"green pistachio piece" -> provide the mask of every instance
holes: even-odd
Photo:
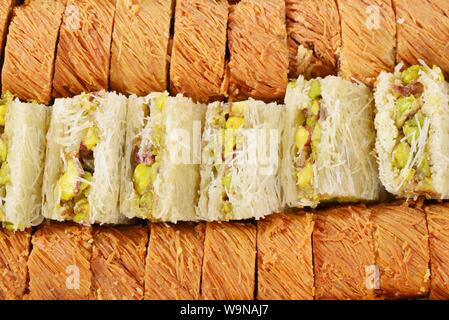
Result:
[[[154,102],[157,109],[162,112],[165,106],[167,98],[167,96],[163,94],[161,94],[157,98],[156,97]]]
[[[320,102],[317,100],[313,100],[310,105],[309,108],[310,113],[315,116],[318,116],[320,109]]]
[[[423,69],[422,67],[418,65],[413,65],[415,66],[412,66],[402,72],[401,77],[402,82],[406,85],[410,84],[413,80],[417,80],[419,77],[419,72]]]
[[[229,191],[231,189],[232,179],[232,175],[230,174],[228,174],[222,177],[222,185],[226,191]]]
[[[148,210],[152,208],[153,202],[153,196],[152,192],[146,192],[145,195],[144,193],[140,199],[140,207]]]
[[[303,148],[307,143],[309,139],[309,131],[305,128],[301,126],[301,127],[298,128],[295,135],[295,143],[298,150],[302,150]]]
[[[82,175],[82,179],[87,180],[85,181],[91,182],[93,181],[93,177],[91,173],[87,171]],[[82,182],[80,186],[81,193],[82,192],[87,191],[90,186],[90,184],[86,182]]]
[[[408,123],[406,123],[403,128],[403,130],[404,134],[407,139],[407,141],[411,144],[419,138],[419,128]]]
[[[306,120],[306,116],[304,112],[302,111],[300,111],[298,115],[297,122],[298,125],[300,126],[304,125],[304,124]]]
[[[237,140],[235,134],[235,130],[233,129],[227,129],[223,131],[224,153],[225,157],[226,157],[232,154],[237,143]]]
[[[316,124],[316,125],[313,132],[312,137],[312,145],[315,146],[320,142],[321,136],[321,128],[319,124]]]
[[[5,104],[1,104],[0,107],[0,126],[5,126],[5,122],[7,121],[5,121],[7,110],[7,105]]]
[[[244,120],[243,117],[232,116],[230,117],[229,117],[226,123],[226,129],[237,129],[242,128],[244,124]]]
[[[400,142],[395,148],[393,152],[395,164],[399,169],[401,169],[405,167],[407,163],[410,156],[410,147],[408,143],[404,142]]]
[[[89,203],[87,199],[83,199],[78,201],[77,201],[74,206],[74,211],[75,217],[74,215],[73,221],[77,223],[85,222],[89,222],[90,207]]]
[[[319,98],[321,95],[321,84],[319,80],[312,80],[310,84],[310,89],[308,93],[309,98],[313,100]]]
[[[420,172],[426,177],[430,177],[431,176],[431,172],[429,163],[426,157],[425,156],[421,163],[419,167]]]
[[[2,139],[0,139],[0,158],[1,162],[5,162],[7,158],[8,148],[7,143]]]
[[[93,150],[93,149],[99,142],[99,136],[98,129],[95,127],[92,127],[88,128],[84,137],[82,141],[82,144],[89,150]]]
[[[138,164],[140,165],[137,165],[134,171],[133,177],[134,185],[136,192],[141,195],[148,191],[151,183],[151,180],[152,170],[150,166],[142,164]]]
[[[242,117],[244,116],[244,114],[246,106],[246,102],[242,101],[243,102],[236,102],[232,103],[232,114]]]
[[[300,189],[304,189],[311,185],[313,182],[314,173],[313,172],[313,167],[311,163],[307,163],[305,167],[301,169],[297,172],[297,184]]]
[[[315,116],[310,116],[312,117],[307,117],[306,124],[308,127],[313,128],[314,128],[314,127],[318,121],[317,117]]]
[[[232,205],[229,201],[225,201],[227,202],[224,202],[223,207],[223,212],[226,214],[231,214],[233,210]]]
[[[296,88],[297,84],[297,80],[293,80],[291,81],[290,81],[288,85],[289,85],[289,87],[293,89]]]
[[[61,193],[61,200],[66,201],[70,200],[78,194],[79,190],[79,182],[80,170],[72,159],[67,162],[67,167],[65,172],[58,181],[58,185],[60,189]]]
[[[401,114],[407,112],[407,111],[411,111],[416,100],[416,98],[412,95],[407,97],[402,97],[397,100],[395,106],[396,104],[396,107]]]

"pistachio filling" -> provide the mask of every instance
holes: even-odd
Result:
[[[420,72],[426,72],[425,67],[414,65],[405,70],[395,79],[392,91],[395,98],[395,103],[392,113],[392,117],[398,130],[398,135],[395,146],[391,155],[393,168],[399,174],[402,184],[402,189],[407,193],[429,196],[436,192],[433,187],[431,168],[429,147],[427,143],[429,131],[429,120],[422,110],[424,86],[419,80],[420,76]]]
[[[64,217],[77,223],[89,223],[90,207],[88,198],[95,170],[94,159],[94,151],[101,139],[94,115],[99,107],[99,103],[92,94],[82,94],[81,99],[80,106],[82,110],[83,119],[86,118],[86,122],[91,124],[88,128],[84,129],[80,143],[74,151],[72,147],[64,151],[65,167],[57,183],[60,193],[60,201],[59,205]]]
[[[7,161],[8,151],[8,144],[7,137],[5,133],[6,116],[8,108],[8,104],[13,101],[13,96],[8,92],[1,96],[0,103],[0,198],[3,199],[6,197],[6,187],[10,180],[10,171],[9,166]],[[6,220],[6,216],[3,206],[0,210],[0,221],[6,229],[13,230],[13,224],[7,221]]]
[[[311,80],[308,95],[310,101],[307,107],[299,111],[296,121],[298,126],[295,133],[294,139],[295,143],[293,149],[294,165],[298,190],[301,192],[302,196],[310,200],[316,200],[317,195],[314,190],[314,174],[313,167],[316,161],[316,154],[317,146],[321,138],[321,128],[319,122],[321,114],[321,102],[322,98],[321,91],[321,84],[319,80]]]
[[[239,134],[239,130],[245,127],[245,114],[246,102],[237,102],[233,103],[229,103],[213,120],[212,127],[218,134],[218,144],[220,148],[219,155],[219,161],[215,162],[213,169],[213,173],[216,177],[220,169],[220,163],[224,163],[222,176],[221,179],[221,185],[223,189],[221,197],[222,201],[221,210],[226,219],[232,219],[234,213],[234,209],[230,199],[234,191],[232,183],[232,166],[231,162],[236,158],[239,141],[241,138]]]
[[[154,124],[151,128],[150,123],[151,109],[149,104],[143,104],[142,109],[144,113],[144,127],[143,131],[149,130],[151,138],[149,139],[138,136],[133,143],[132,159],[131,159],[133,171],[133,181],[134,191],[137,197],[135,199],[135,205],[147,213],[152,209],[154,196],[154,184],[158,175],[161,161],[160,156],[164,138],[163,133],[164,129],[162,124]],[[167,95],[160,95],[153,100],[156,112],[162,112],[166,105]]]

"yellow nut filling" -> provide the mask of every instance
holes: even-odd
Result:
[[[228,174],[222,177],[222,186],[226,189],[224,190],[229,191],[231,189],[232,179],[232,175],[230,174]]]
[[[309,131],[305,128],[301,126],[301,127],[298,128],[295,135],[295,143],[298,150],[301,150],[307,143],[309,139]]]
[[[87,129],[85,137],[82,140],[82,144],[89,150],[93,150],[96,145],[100,142],[99,136],[98,129],[94,127],[91,127]]]
[[[0,139],[0,158],[1,162],[5,162],[7,158],[8,148],[7,143],[2,139]]]
[[[78,187],[80,171],[79,169],[73,160],[69,160],[67,163],[67,168],[65,172],[58,181],[58,185],[60,189],[61,193],[61,200],[68,201],[72,199],[77,195],[78,191]]]
[[[311,163],[307,163],[305,167],[299,170],[297,174],[297,184],[300,189],[303,189],[309,186],[313,183],[313,167]]]
[[[75,215],[74,216],[73,221],[77,223],[89,221],[90,207],[89,203],[87,199],[83,199],[76,202],[73,210]]]
[[[166,104],[167,98],[167,96],[165,95],[159,95],[155,100],[154,102],[157,109],[162,112]]]
[[[231,116],[226,122],[226,129],[238,129],[242,128],[244,124],[244,120],[243,117],[233,116]]]
[[[413,81],[418,79],[419,77],[419,73],[422,69],[422,67],[417,65],[416,65],[409,67],[409,68],[402,72],[401,79],[403,83],[407,85],[411,83]]]
[[[319,98],[321,95],[321,84],[319,80],[312,80],[311,82],[310,89],[308,93],[309,98],[313,100]]]
[[[394,160],[397,167],[401,169],[405,167],[407,163],[410,156],[410,146],[405,142],[400,142],[396,147],[393,152],[394,156]]]
[[[134,171],[133,177],[134,185],[135,189],[138,194],[142,195],[149,190],[151,183],[152,170],[150,166],[142,164],[138,164],[140,165],[137,165]]]

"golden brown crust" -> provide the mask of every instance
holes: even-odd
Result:
[[[337,50],[341,47],[340,24],[340,19],[337,6],[335,0],[286,0],[287,27],[289,54],[289,77],[296,78],[302,74],[307,78],[324,77],[328,75],[336,75],[338,67],[338,59]]]
[[[147,95],[151,92],[160,92],[167,89],[168,67],[168,53],[170,29],[173,7],[173,0],[118,0],[115,19],[111,56],[111,88],[125,94]]]
[[[146,248],[148,240],[147,227],[133,226],[112,227],[94,227],[93,232],[93,247],[91,264],[92,282],[91,299],[102,300],[142,300],[144,291],[144,281]]]
[[[228,4],[226,0],[177,0],[176,5],[175,25],[170,72],[171,90],[173,94],[182,93],[199,102],[206,103],[212,100],[216,100],[222,97],[222,86],[224,79],[226,44],[226,35],[228,16]]]
[[[30,249],[31,229],[28,229],[22,232],[11,232],[0,228],[0,300],[14,300],[21,299],[25,292],[27,285],[27,261]]]
[[[383,296],[390,298],[404,298],[424,296],[429,292],[430,273],[429,266],[430,259],[429,255],[428,238],[428,234],[425,215],[423,211],[415,208],[410,207],[405,204],[399,205],[395,204],[389,205],[380,205],[372,208],[375,231],[374,235],[376,255],[376,264],[380,270],[380,289],[378,293]]]
[[[53,82],[53,97],[57,98],[62,97],[70,97],[85,92],[91,92],[98,91],[102,89],[108,89],[110,54],[110,50],[115,7],[114,0],[93,1],[91,0],[68,0],[60,32],[59,41],[55,64],[55,70]]]
[[[381,71],[393,72],[395,64],[396,30],[395,14],[392,5],[391,0],[337,0],[341,19],[342,46],[340,52],[340,74],[344,79],[361,81],[369,86],[373,86],[374,82]]]
[[[403,62],[409,65],[417,64],[419,59],[421,59],[431,66],[434,64],[439,66],[445,73],[449,77],[449,48],[448,44],[449,26],[449,1],[445,0],[393,0],[396,13],[398,34],[397,62]]]
[[[37,230],[32,239],[32,250],[28,260],[29,280],[29,294],[28,299],[50,300],[59,299],[67,300],[78,299],[88,299],[91,286],[91,277],[90,264],[92,244],[92,233],[91,228],[71,223],[44,223]]]
[[[19,98],[24,101],[33,100],[39,103],[48,104],[51,99],[51,90],[54,65],[55,51],[58,35],[64,9],[64,5],[59,0],[34,0],[27,4],[19,6],[14,9],[14,16],[10,25],[5,52],[5,60],[2,72],[2,91],[5,92],[9,91]]]
[[[315,227],[313,235],[314,268],[315,274],[315,299],[336,299],[340,300],[357,299],[370,299],[374,298],[374,291],[366,287],[366,267],[374,265],[375,258],[372,234],[373,228],[370,218],[371,214],[369,210],[362,206],[349,206],[321,211],[316,216]]]
[[[287,37],[285,15],[285,2],[281,0],[243,0],[231,7],[228,25],[228,35],[230,54],[230,61],[228,65],[229,87],[229,100],[243,100],[249,97],[266,101],[277,100],[283,100],[288,81],[288,58]]]
[[[2,58],[3,59],[4,48],[6,43],[6,38],[8,31],[8,29],[13,10],[13,8],[16,2],[16,0],[2,0],[4,1],[0,1],[0,62]]]
[[[440,204],[430,205],[425,207],[425,211],[427,215],[427,219],[429,231],[429,240],[431,259],[431,279],[430,298],[437,300],[449,300],[449,215],[449,204],[447,203]]]
[[[204,224],[195,225],[187,223],[179,223],[175,225],[167,224],[151,224],[149,248],[146,265],[145,278],[145,300],[191,300],[200,298],[201,265],[203,258],[203,253],[205,232]]]
[[[314,293],[314,282],[312,248],[312,234],[314,226],[313,216],[310,214],[276,214],[268,217],[264,220],[259,221],[257,225],[257,253],[258,262],[257,277],[258,281],[257,300],[271,300],[275,299],[284,300],[312,300]]]
[[[204,249],[204,258],[202,272],[202,284],[201,288],[202,298],[208,300],[250,300],[254,299],[256,261],[256,227],[250,224],[234,223],[208,223],[206,229],[206,235]]]

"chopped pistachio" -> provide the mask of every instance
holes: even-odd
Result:
[[[7,228],[7,230],[12,232],[15,231],[15,227],[14,227],[13,223],[7,222],[3,222],[3,225],[6,230]]]
[[[425,178],[424,178],[422,182],[418,184],[417,188],[416,186],[416,191],[428,193],[431,193],[435,192],[435,191],[433,187],[433,182],[431,178],[427,177]]]
[[[312,80],[310,84],[310,89],[308,93],[309,98],[313,100],[319,98],[321,95],[321,84],[319,80]]]
[[[140,165],[137,165],[134,171],[133,178],[135,189],[138,194],[142,195],[147,191],[149,191],[150,183],[151,185],[151,180],[152,170],[150,166],[142,164],[138,164]]]
[[[422,67],[418,65],[414,65],[403,71],[401,77],[402,82],[406,85],[410,84],[413,80],[417,80],[419,77],[419,72],[423,69]]]
[[[229,214],[232,213],[233,210],[232,205],[229,201],[225,201],[227,202],[224,202],[223,206],[223,210],[225,214]]]
[[[312,117],[307,117],[306,124],[308,127],[313,128],[317,122],[318,120],[316,116],[310,116]]]
[[[408,111],[412,110],[413,106],[414,102],[415,104],[416,98],[412,95],[411,95],[407,97],[402,97],[397,100],[396,102],[396,106],[400,113],[404,113]]]
[[[3,139],[0,139],[0,158],[1,162],[2,162],[6,161],[8,149],[7,144]]]
[[[235,130],[231,129],[226,129],[224,135],[224,153],[225,157],[226,157],[233,153],[235,147],[237,142],[235,134]]]
[[[319,124],[316,124],[316,125],[313,131],[312,138],[312,145],[315,146],[318,144],[321,138],[321,128]]]
[[[395,106],[395,118],[397,127],[401,127],[409,115],[411,113],[419,108],[419,105],[417,100],[412,94],[411,96],[398,98],[396,101]]]
[[[165,106],[167,98],[167,96],[163,94],[162,94],[155,98],[155,102],[154,102],[157,109],[162,112]]]
[[[395,148],[393,152],[395,163],[396,166],[400,169],[404,168],[406,165],[410,156],[410,147],[408,143],[404,142],[400,142]]]
[[[242,128],[244,124],[244,120],[243,117],[232,116],[230,117],[229,117],[226,123],[226,129],[237,129]]]
[[[5,185],[10,182],[10,171],[9,166],[7,162],[3,162],[0,169],[0,185]]]
[[[411,125],[422,128],[424,126],[425,118],[422,114],[423,113],[419,112],[410,120],[409,120]]]
[[[150,175],[151,183],[155,183],[158,174],[159,166],[160,168],[160,163],[158,162],[156,162],[152,164],[150,168]]]
[[[404,134],[408,142],[411,144],[419,138],[419,128],[416,126],[414,126],[407,122],[404,126],[403,129]]]
[[[66,201],[70,200],[76,196],[79,190],[78,189],[79,177],[80,173],[77,166],[73,160],[69,160],[67,163],[67,167],[65,172],[58,181],[58,185],[60,189],[61,193],[61,200]]]
[[[146,192],[145,195],[144,193],[140,199],[140,207],[143,208],[147,209],[151,209],[153,204],[153,196],[152,192]]]
[[[95,127],[91,127],[89,128],[88,128],[86,133],[82,141],[82,144],[89,150],[93,150],[94,147],[98,144],[100,139],[99,138],[98,129]]]
[[[305,167],[299,170],[297,174],[297,184],[300,189],[304,189],[305,188],[313,183],[313,167],[311,163],[307,163]]]
[[[435,72],[437,72],[438,78],[438,82],[443,83],[445,81],[445,77],[443,73],[439,67],[435,65],[433,65],[432,70]]]
[[[6,196],[6,187],[5,185],[1,185],[0,188],[0,198],[5,198]]]
[[[421,163],[419,167],[420,172],[426,177],[430,177],[431,176],[431,172],[429,163],[426,157],[425,156]]]
[[[93,113],[96,112],[99,106],[99,104],[98,100],[94,99],[92,101],[90,93],[89,95],[87,92],[83,97],[81,102],[81,106],[89,113]]]
[[[5,125],[5,119],[7,111],[7,105],[5,104],[0,104],[0,125],[3,126]]]
[[[87,199],[84,199],[77,201],[75,205],[73,210],[75,215],[73,219],[73,221],[77,223],[89,221],[90,207],[89,203]]]
[[[301,127],[298,128],[295,135],[295,140],[296,146],[298,150],[302,150],[303,148],[307,143],[309,139],[309,131],[305,128],[301,126]]]
[[[226,191],[229,191],[231,189],[232,179],[232,175],[230,174],[228,174],[222,177],[222,185]]]
[[[93,177],[91,173],[87,171],[82,175],[82,179],[87,180],[85,181],[91,182],[93,181]],[[82,182],[80,186],[81,193],[87,190],[90,186],[90,184],[86,182]]]
[[[320,102],[317,100],[313,100],[309,106],[310,113],[315,116],[318,116],[320,109]]]
[[[244,116],[244,114],[246,106],[246,102],[242,101],[243,102],[234,102],[232,105],[232,113],[238,116]]]
[[[296,88],[297,84],[297,80],[293,80],[289,82],[289,87],[293,89]]]
[[[301,126],[305,123],[306,119],[306,116],[303,111],[300,111],[297,118],[297,124]]]

